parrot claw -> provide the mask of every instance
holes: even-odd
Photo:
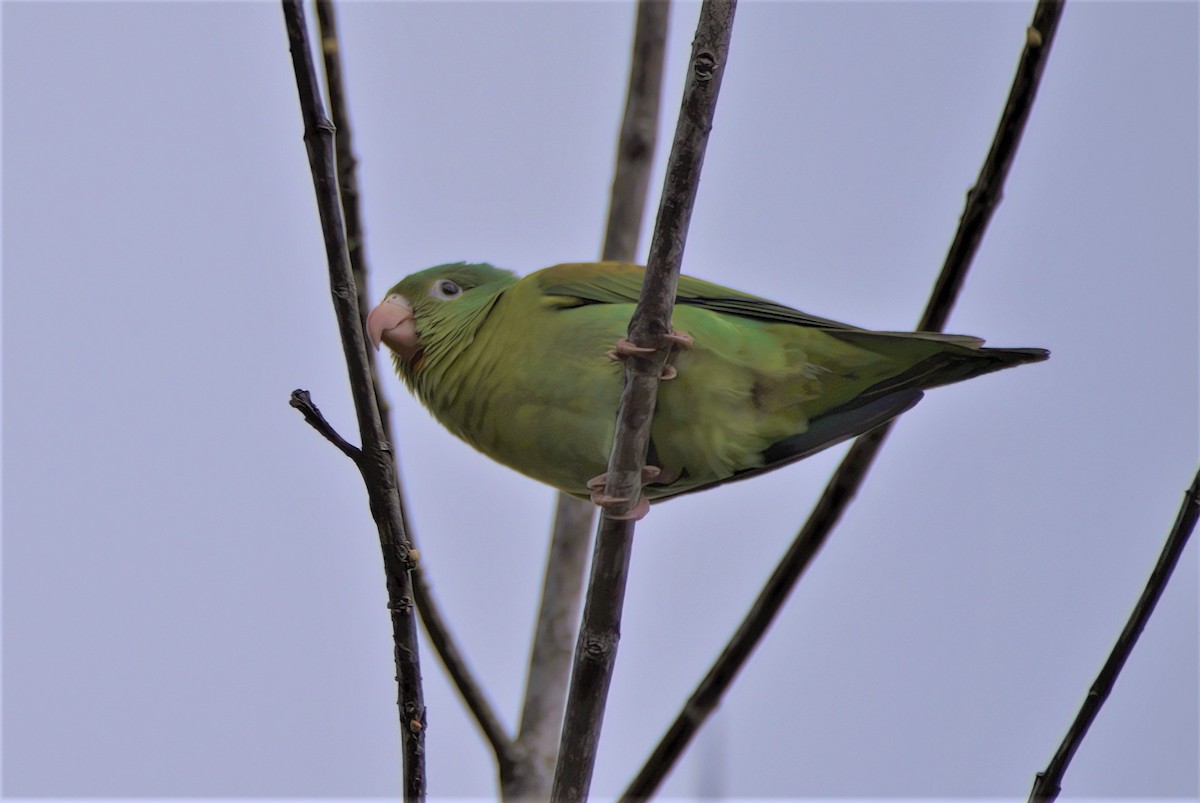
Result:
[[[651,354],[655,351],[655,349],[638,346],[630,341],[626,337],[622,337],[617,340],[615,348],[607,352],[606,356],[613,360],[619,360],[629,356]]]
[[[615,513],[610,508],[615,505],[630,501],[627,497],[615,497],[609,496],[598,490],[591,495],[591,501],[602,508],[605,516],[616,521],[638,521],[645,517],[649,510],[649,501],[645,496],[640,494],[637,504],[626,513]]]
[[[617,497],[608,495],[602,489],[594,492],[590,495],[590,501],[598,506],[605,507],[629,501],[629,497]]]
[[[608,518],[619,521],[639,521],[645,517],[649,511],[649,500],[643,495],[640,494],[638,504],[626,513],[622,514],[617,514],[605,509],[604,513]]]
[[[607,351],[606,356],[611,360],[616,361],[621,360],[629,356],[640,355],[646,355],[654,353],[656,349],[636,345],[623,336],[617,342],[615,348]],[[676,348],[683,349],[690,349],[694,344],[694,338],[690,335],[673,329],[672,332],[664,336],[669,343]],[[668,366],[664,371],[660,379],[673,379],[677,374],[674,368]]]
[[[674,379],[678,374],[678,370],[672,365],[668,364],[664,366],[659,378],[662,381],[666,381]]]
[[[585,485],[590,491],[602,493],[607,483],[607,474],[600,474],[588,480]],[[652,465],[645,465],[642,470],[642,482],[647,483],[655,481],[663,473],[660,467]],[[607,501],[628,501],[623,498],[621,499],[610,499]],[[602,504],[598,502],[593,498],[594,503]]]
[[[678,348],[687,349],[693,348],[694,343],[694,338],[688,334],[677,330],[673,330],[664,337]]]

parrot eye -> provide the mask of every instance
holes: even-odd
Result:
[[[448,300],[453,299],[461,295],[462,289],[457,283],[449,279],[441,279],[434,283],[428,294],[433,297]]]

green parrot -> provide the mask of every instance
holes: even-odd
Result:
[[[647,350],[624,339],[643,281],[644,268],[629,263],[563,263],[522,277],[488,264],[448,263],[413,274],[396,284],[367,317],[367,334],[377,349],[382,341],[391,349],[397,373],[432,414],[455,435],[502,464],[572,495],[607,506],[620,501],[602,495],[624,376],[622,357]],[[984,349],[979,338],[955,335],[870,331],[810,315],[770,301],[687,276],[680,276],[670,335],[671,352],[657,396],[642,499],[628,517],[641,518],[651,501],[704,489],[778,468],[883,424],[918,403],[924,390],[1049,356],[1045,349]]]

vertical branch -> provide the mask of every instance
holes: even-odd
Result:
[[[304,13],[300,0],[281,0],[304,124],[304,135],[325,243],[333,302],[348,369],[362,443],[362,452],[357,463],[366,485],[381,544],[393,632],[403,757],[403,789],[406,800],[422,800],[425,792],[424,741],[425,719],[411,585],[408,573],[412,558],[404,527],[390,445],[385,437],[371,378],[366,344],[348,254],[335,171],[334,129],[324,112],[308,41]]]
[[[1200,517],[1200,469],[1189,488],[1156,564],[1136,605],[1104,665],[1089,691],[1080,710],[1055,754],[1045,770],[1037,774],[1028,803],[1049,803],[1056,799],[1061,790],[1061,781],[1075,753],[1108,696],[1159,600]]]
[[[617,153],[602,255],[603,260],[633,262],[636,258],[657,139],[664,56],[671,0],[639,0],[625,108],[619,135]]]
[[[341,47],[333,0],[315,0],[328,97],[335,133],[337,182],[345,224],[345,235],[360,317],[370,308],[366,279],[368,270],[357,177],[358,161],[353,150],[353,137],[341,61]],[[413,594],[423,624],[437,655],[496,755],[501,767],[512,763],[511,743],[486,695],[471,671],[448,626],[425,575],[424,565],[416,564],[410,572]],[[390,408],[379,379],[374,350],[367,349],[367,361],[384,435],[388,443],[394,443],[390,422]],[[410,521],[402,485],[397,472],[397,490],[402,518],[407,525]],[[407,532],[411,548],[415,549],[416,539],[410,525]]]
[[[523,709],[516,743],[519,759],[508,774],[501,770],[504,797],[545,799],[549,794],[570,675],[572,650],[579,613],[594,505],[559,492],[539,612],[532,646]],[[670,5],[669,0],[639,0],[638,5],[625,107],[619,136],[602,259],[629,262],[635,260],[657,137],[663,65]]]
[[[363,232],[357,171],[358,162],[353,147],[353,134],[343,79],[339,37],[333,0],[316,0],[315,7],[317,16],[326,88],[332,120],[335,130],[335,149],[338,189],[344,218],[348,256],[354,280],[359,309],[365,327],[365,313],[371,307],[366,279],[368,271]],[[389,442],[393,442],[390,424],[390,406],[382,391],[373,350],[368,350],[368,362],[384,432]],[[400,500],[403,507],[403,493]]]
[[[627,499],[625,515],[638,503],[659,377],[669,352],[670,322],[686,236],[725,65],[736,4],[735,0],[705,0],[701,8],[680,114],[667,167],[667,173],[641,295],[628,328],[630,341],[657,348],[649,357],[631,357],[626,361],[625,380],[608,468],[606,496]],[[552,793],[554,801],[587,799],[608,690],[614,665],[633,533],[633,522],[614,519],[607,510],[602,517],[593,557],[592,572],[577,646]]]
[[[653,794],[716,706],[781,609],[796,584],[856,494],[891,427],[891,422],[858,437],[826,486],[822,496],[734,634],[623,795],[624,800],[645,799]],[[918,329],[926,331],[942,331],[992,214],[1001,197],[1003,184],[1031,109],[1063,8],[1063,0],[1038,0],[1008,99],[992,144],[974,187],[967,194],[966,205],[953,241]]]

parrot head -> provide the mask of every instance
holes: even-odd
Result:
[[[487,264],[453,263],[434,267],[410,275],[389,289],[383,302],[370,311],[366,320],[367,335],[377,350],[384,343],[392,350],[398,370],[408,378],[426,357],[444,352],[456,342],[470,339],[467,328],[489,308],[501,292],[517,280],[516,275]]]

